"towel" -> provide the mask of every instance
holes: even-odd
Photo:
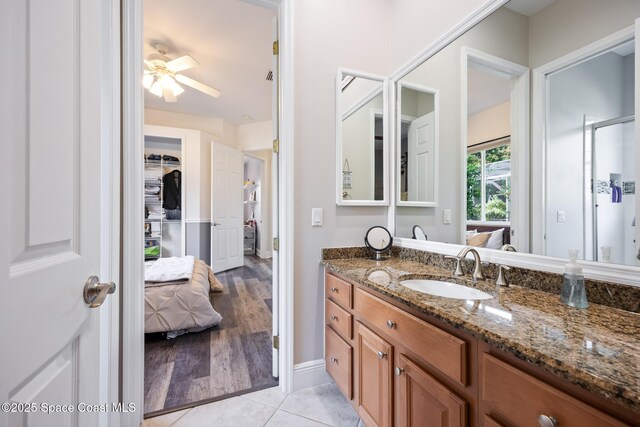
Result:
[[[155,263],[145,270],[145,282],[163,282],[186,281],[191,280],[193,273],[195,260],[193,256],[187,256],[183,257],[170,257],[158,259]]]

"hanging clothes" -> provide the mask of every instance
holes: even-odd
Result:
[[[164,175],[163,180],[163,207],[166,209],[181,209],[181,171],[177,170],[174,170]]]

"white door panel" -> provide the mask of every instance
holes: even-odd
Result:
[[[212,220],[211,265],[215,273],[242,266],[244,262],[243,244],[244,232],[244,225],[242,195],[243,191],[242,180],[243,169],[241,153],[239,150],[216,143],[212,143],[212,191],[211,204]]]
[[[5,325],[0,353],[0,402],[31,402],[73,405],[75,412],[44,415],[39,408],[35,413],[0,413],[0,425],[42,426],[61,425],[97,425],[98,414],[77,412],[79,402],[97,403],[100,389],[99,309],[89,309],[83,300],[83,286],[89,276],[98,274],[100,269],[101,134],[102,114],[102,80],[108,77],[101,74],[103,27],[112,23],[100,15],[102,2],[98,0],[60,0],[34,1],[12,0],[0,5],[0,32],[7,45],[0,64],[5,73],[0,85],[3,94],[1,135],[5,164],[2,174],[4,208],[0,210],[1,235],[8,237],[8,244],[0,245],[0,271],[1,275],[0,324]]]
[[[272,243],[272,237],[278,237],[279,206],[278,189],[279,157],[278,153],[272,152],[271,175],[271,184],[272,192],[271,196],[272,218],[272,236],[268,236]],[[279,139],[279,60],[279,55],[272,55],[272,62],[273,77],[272,86],[272,136],[274,141]],[[272,293],[272,333],[274,337],[279,335],[279,285],[278,252],[272,249]],[[278,349],[274,346],[272,352],[272,374],[275,378],[279,376],[279,358]],[[278,34],[278,18],[274,17],[272,21],[272,37],[274,41],[279,39]]]
[[[413,120],[410,125],[408,133],[409,137],[408,142],[408,199],[412,201],[434,201],[434,196],[433,173],[435,142],[435,113],[432,112]]]

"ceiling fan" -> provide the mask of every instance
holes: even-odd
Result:
[[[172,59],[166,56],[169,51],[168,45],[161,43],[155,43],[154,46],[158,53],[149,55],[144,61],[148,69],[144,69],[143,86],[153,94],[159,97],[164,97],[165,101],[170,103],[178,101],[176,97],[185,91],[178,83],[178,82],[207,94],[216,98],[220,96],[221,92],[214,88],[200,82],[178,73],[178,72],[192,68],[200,64],[188,54],[175,59]]]

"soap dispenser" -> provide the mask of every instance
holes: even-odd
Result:
[[[569,253],[570,262],[566,264],[563,277],[563,285],[561,295],[561,301],[570,306],[576,308],[587,308],[588,304],[587,299],[582,268],[576,262],[579,250],[570,250]]]

